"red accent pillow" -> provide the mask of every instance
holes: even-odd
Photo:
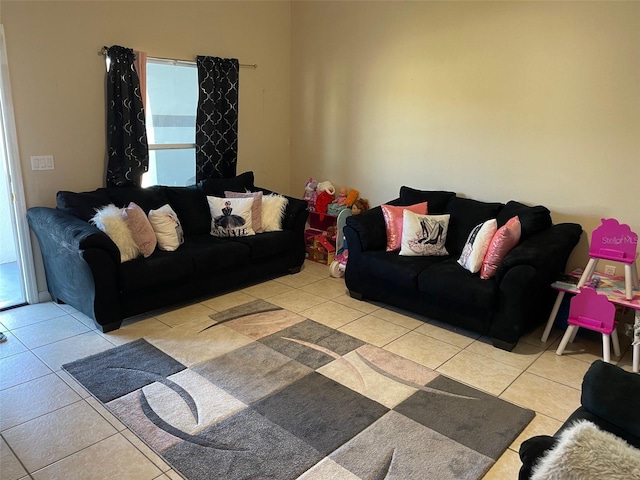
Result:
[[[480,274],[481,279],[489,279],[495,276],[496,271],[500,263],[508,253],[512,249],[519,243],[521,236],[521,224],[518,216],[513,216],[507,223],[497,230],[492,239],[486,254],[484,258]]]
[[[394,206],[385,204],[381,205],[386,227],[387,239],[386,251],[400,251],[403,226],[403,214],[404,210],[408,210],[414,213],[424,215],[428,214],[427,210],[428,206],[427,202],[420,203],[408,206]]]

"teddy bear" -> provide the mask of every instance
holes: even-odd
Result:
[[[357,198],[353,204],[351,208],[352,211],[352,215],[356,215],[364,211],[369,210],[370,207],[369,202],[367,199],[359,198]]]

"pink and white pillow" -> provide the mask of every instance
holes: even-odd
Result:
[[[495,274],[499,265],[506,255],[519,243],[521,236],[521,225],[518,216],[514,216],[504,225],[497,230],[492,239],[482,264],[480,275],[481,279],[491,279]]]
[[[402,230],[400,255],[407,256],[443,256],[448,255],[445,245],[447,235],[450,216],[449,214],[441,215],[420,215],[406,209],[403,213],[403,225]]]
[[[384,204],[381,206],[385,222],[387,237],[386,251],[398,251],[401,247],[401,240],[403,228],[403,212],[406,210],[419,214],[428,214],[428,206],[427,202],[420,203],[407,206],[396,206]]]
[[[122,215],[125,220],[126,224],[130,231],[134,241],[138,247],[141,254],[146,258],[150,256],[154,251],[157,245],[157,239],[151,223],[142,208],[132,201],[128,206],[122,210]]]

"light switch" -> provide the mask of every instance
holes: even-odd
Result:
[[[38,156],[31,156],[31,162],[32,170],[54,170],[54,159],[52,155],[40,155]]]

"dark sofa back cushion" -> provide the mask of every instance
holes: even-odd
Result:
[[[56,204],[58,209],[69,213],[85,221],[89,221],[95,214],[96,210],[103,206],[110,204],[111,200],[107,192],[107,188],[100,188],[93,191],[80,193],[67,191],[58,191],[56,197]]]
[[[116,187],[108,188],[108,194],[113,204],[120,208],[128,206],[130,202],[136,203],[146,213],[153,209],[157,209],[168,203],[168,199],[161,187],[157,186],[147,188],[129,187]]]
[[[497,220],[498,228],[505,224],[511,217],[518,215],[521,225],[521,241],[534,234],[547,229],[552,226],[552,221],[550,211],[542,205],[530,207],[515,201],[509,201],[497,216]]]
[[[400,189],[400,200],[402,205],[412,205],[417,203],[428,202],[427,210],[429,214],[440,214],[444,213],[448,201],[455,196],[455,192],[443,191],[427,191],[417,190],[403,185]]]
[[[480,223],[490,219],[496,218],[504,205],[501,203],[489,203],[466,198],[452,197],[445,208],[445,212],[450,214],[449,228],[447,234],[446,247],[448,251],[452,256],[456,256],[460,254],[471,230]]]
[[[254,175],[252,171],[248,171],[231,178],[210,178],[200,182],[198,185],[206,195],[224,197],[224,191],[244,192],[245,190],[254,191]]]
[[[190,186],[186,187],[165,187],[165,192],[171,206],[176,213],[180,221],[185,235],[200,234],[205,234],[210,233],[211,227],[211,216],[210,211],[205,193],[199,188],[195,186]]]

